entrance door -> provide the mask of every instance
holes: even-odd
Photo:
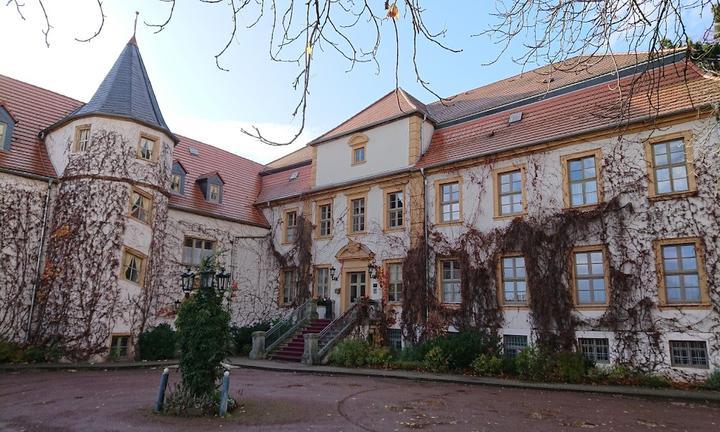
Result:
[[[366,271],[360,272],[348,272],[348,292],[350,305],[351,305],[357,302],[358,298],[366,296]]]

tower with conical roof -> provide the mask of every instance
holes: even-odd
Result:
[[[59,185],[52,215],[52,222],[41,288],[36,333],[41,337],[58,341],[79,357],[88,358],[104,354],[113,345],[133,345],[131,336],[143,328],[160,286],[160,262],[165,255],[163,251],[173,150],[177,140],[165,122],[137,45],[134,35],[124,48],[90,101],[44,131],[42,136],[57,174]]]

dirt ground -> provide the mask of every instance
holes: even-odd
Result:
[[[608,431],[720,431],[720,405],[562,392],[554,392],[357,377],[325,376],[240,369],[231,370],[231,392],[242,405],[227,418],[183,419],[154,414],[151,410],[160,378],[160,369],[152,370],[90,371],[46,371],[0,372],[0,431],[197,431],[220,430],[275,431],[405,431],[416,430],[449,431],[574,431],[585,430]],[[174,370],[171,374],[171,384],[179,378]]]

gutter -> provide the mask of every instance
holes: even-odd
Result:
[[[53,183],[53,179],[49,179],[47,189],[43,211],[42,231],[36,266],[36,275],[32,290],[30,307],[28,317],[25,342],[29,342],[32,330],[32,323],[36,299],[36,295],[41,275],[41,270],[42,258],[44,254],[45,240],[46,242],[47,222],[50,196]]]

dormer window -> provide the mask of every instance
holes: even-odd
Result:
[[[0,104],[0,150],[10,151],[12,134],[15,122],[8,112]]]
[[[170,188],[172,193],[179,194],[184,194],[184,188],[185,184],[186,172],[184,168],[179,162],[174,162],[171,175],[171,183]]]
[[[212,202],[218,203],[220,200],[220,186],[215,184],[210,184],[209,187],[209,195],[208,200]]]
[[[153,161],[157,160],[157,153],[158,139],[150,137],[145,135],[141,135],[137,151],[137,158],[148,161]]]
[[[198,177],[197,182],[207,202],[219,204],[222,203],[223,195],[223,187],[224,183],[218,172],[208,174]]]

